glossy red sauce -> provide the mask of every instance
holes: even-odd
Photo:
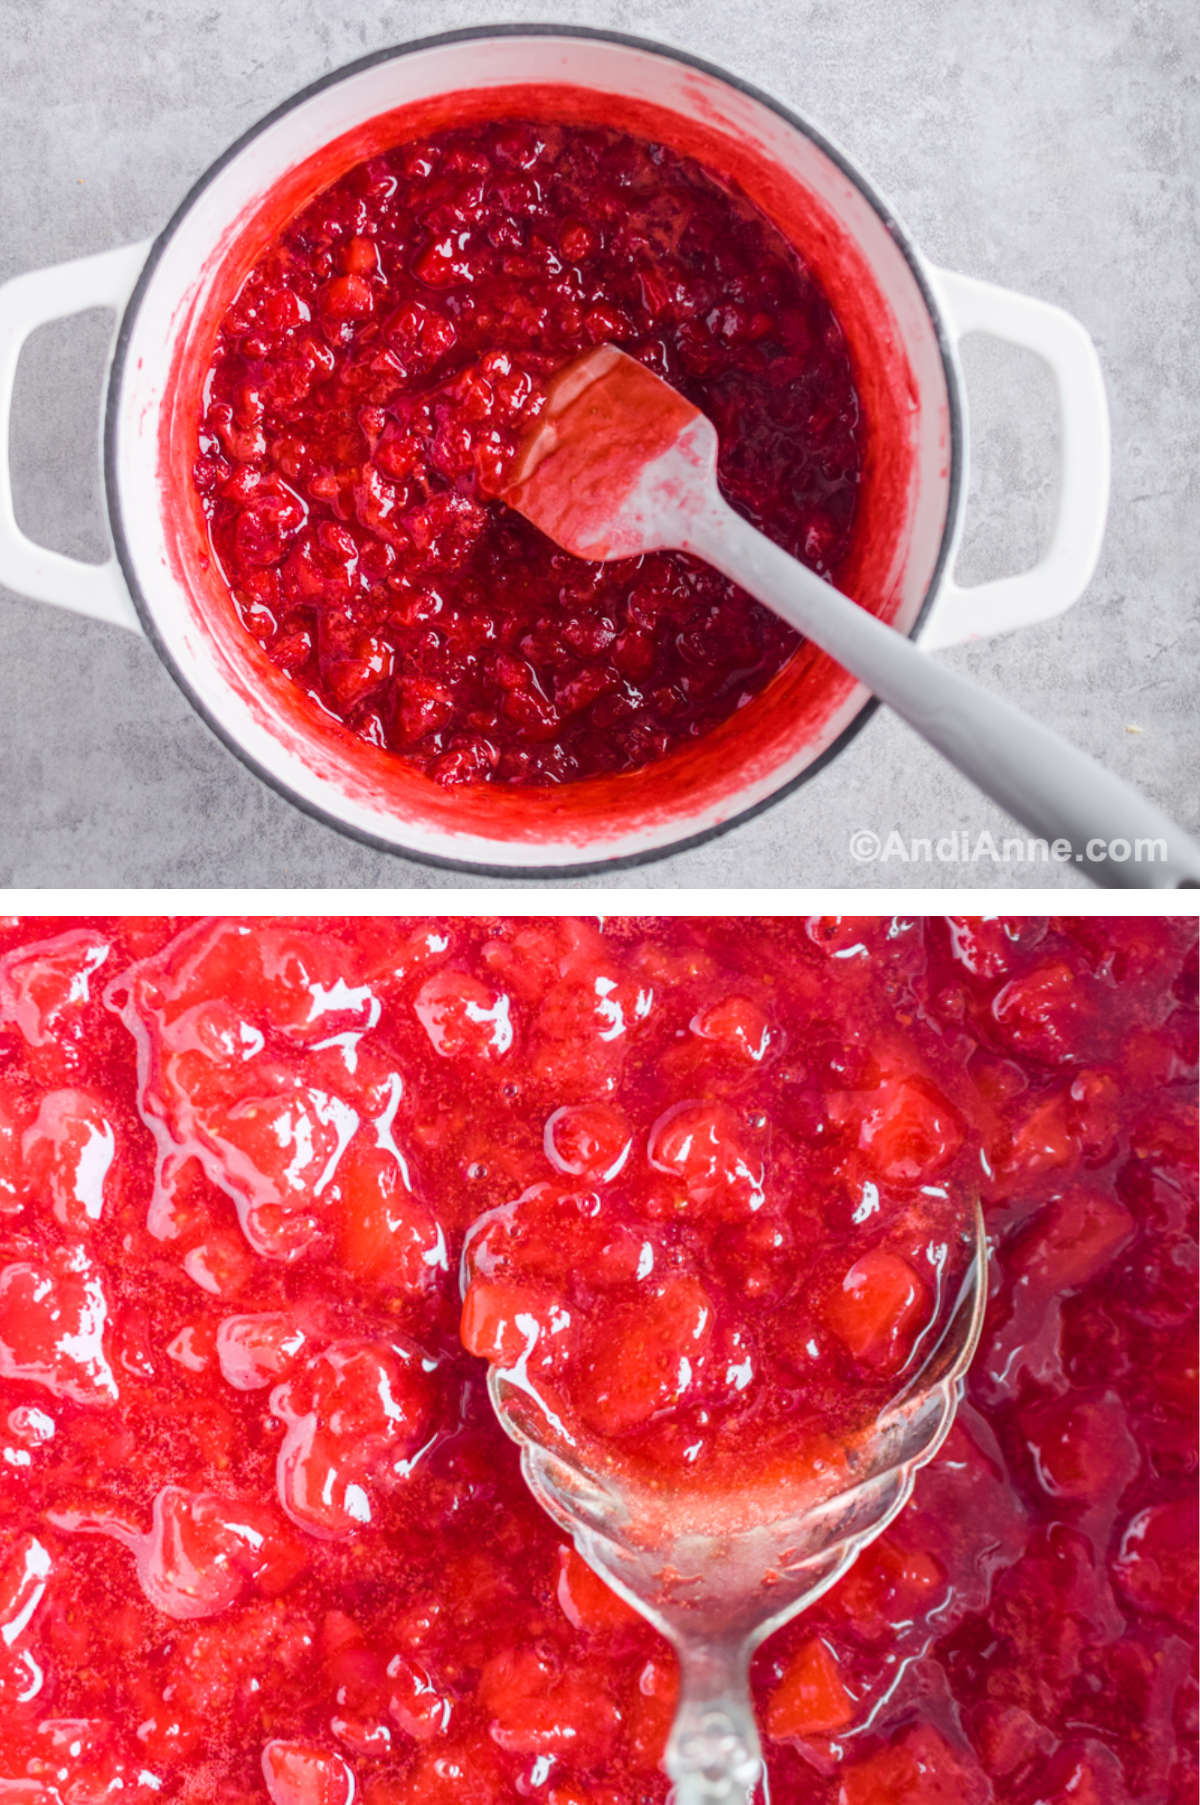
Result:
[[[983,1198],[995,1249],[989,1319],[956,1429],[899,1520],[820,1604],[767,1643],[754,1670],[773,1798],[829,1805],[1175,1805],[1195,1794],[1195,927],[1183,921],[499,921],[29,923],[0,929],[0,1797],[4,1805],[88,1805],[110,1797],[294,1805],[486,1805],[510,1797],[564,1805],[641,1805],[667,1796],[659,1767],[675,1682],[667,1648],[591,1575],[529,1499],[460,1333],[459,1253],[469,1224],[547,1184],[560,1195],[564,1259],[576,1200],[595,1189],[612,1204],[612,1270],[591,1269],[588,1313],[627,1312],[626,1224],[671,1249],[679,1279],[713,1286],[712,1332],[766,1320],[784,1272],[779,1247],[754,1242],[759,1222],[816,1234],[833,1266],[902,1222],[956,1111],[964,1130],[942,1173],[982,1151]],[[817,1401],[902,1354],[909,1323],[856,1317],[844,1281],[795,1302],[827,1349]],[[678,1458],[670,1434],[699,1400],[646,1393],[618,1369],[604,1432],[639,1436],[661,1466]],[[666,1129],[696,1107],[737,1136],[761,1206],[749,1211],[743,1178],[675,1159]],[[794,1384],[791,1352],[774,1335],[752,1350],[749,1382],[710,1414],[751,1445],[745,1399]],[[894,1104],[917,1081],[945,1098],[932,1116]],[[882,1206],[857,1225],[843,1211],[869,1181]],[[593,1172],[619,1132],[632,1142],[620,1173]],[[805,1175],[837,1200],[819,1223]]]
[[[910,1381],[946,1323],[966,1277],[984,1166],[963,1070],[964,1049],[918,1015],[915,1001],[883,990],[870,961],[851,957],[838,971],[837,1017],[828,1018],[828,975],[822,965],[789,959],[704,1002],[686,1024],[663,1015],[633,1042],[622,1064],[620,1102],[603,1096],[553,1112],[543,1142],[551,1174],[475,1224],[468,1241],[462,1340],[537,1401],[531,1432],[555,1447],[566,1443],[591,1471],[615,1469],[656,1486],[678,1483],[735,1492],[775,1478],[836,1472],[844,1449]],[[610,992],[615,1014],[656,1013],[651,974],[637,991]]]
[[[702,735],[756,695],[796,650],[796,635],[720,576],[677,553],[657,553],[604,568],[573,560],[495,499],[553,372],[593,344],[615,342],[664,376],[716,422],[721,441],[720,481],[732,502],[796,556],[833,575],[848,552],[863,458],[858,398],[843,335],[823,293],[793,247],[752,203],[686,156],[620,131],[514,120],[441,131],[361,163],[308,204],[259,260],[223,320],[207,382],[194,478],[241,621],[273,662],[336,719],[440,781],[545,785],[641,767]]]

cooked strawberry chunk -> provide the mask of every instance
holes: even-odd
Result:
[[[454,1708],[452,1699],[438,1687],[424,1665],[400,1652],[388,1662],[387,1673],[390,1687],[388,1705],[390,1715],[405,1733],[419,1741],[445,1736],[450,1727]]]
[[[31,1626],[42,1602],[52,1573],[52,1559],[44,1543],[27,1531],[0,1549],[0,1698],[10,1708],[35,1696],[42,1690],[43,1670],[29,1647]]]
[[[1094,1399],[1052,1399],[1023,1409],[1019,1419],[1029,1441],[1040,1480],[1052,1497],[1066,1501],[1086,1501],[1106,1496],[1115,1500],[1138,1471],[1140,1460],[1137,1444],[1131,1437],[1118,1396],[1110,1392]]]
[[[1070,1168],[1076,1163],[1080,1149],[1067,1093],[1058,1092],[1040,1100],[1030,1109],[1013,1111],[1009,1143],[997,1161],[1005,1177],[1014,1186],[1042,1180],[1045,1174]]]
[[[629,1628],[639,1622],[638,1613],[595,1573],[573,1546],[565,1545],[559,1549],[559,1576],[556,1593],[559,1604],[570,1622],[576,1627],[600,1634]]]
[[[858,1137],[874,1171],[886,1183],[915,1185],[935,1177],[952,1159],[964,1141],[964,1126],[961,1116],[929,1080],[918,1076],[889,1079],[862,1101]]]
[[[561,1107],[548,1118],[544,1133],[545,1151],[552,1164],[562,1173],[595,1181],[611,1180],[617,1176],[627,1160],[631,1146],[629,1125],[623,1111],[610,1104],[595,1103]]]
[[[771,1031],[766,1013],[760,1005],[747,997],[734,995],[711,1004],[693,1019],[691,1026],[694,1033],[729,1054],[753,1064],[761,1063],[772,1043]]]
[[[33,1066],[44,1083],[60,1083],[80,1069],[85,1058],[91,1009],[111,948],[108,938],[97,930],[75,930],[13,951],[0,961],[0,1021],[15,1027],[31,1050]]]
[[[419,1755],[403,1791],[396,1795],[397,1805],[492,1805],[497,1796],[500,1768],[495,1752],[471,1738],[445,1750],[436,1744]],[[381,1794],[387,1805],[392,1805],[385,1794]]]
[[[1197,1559],[1197,1510],[1194,1498],[1153,1505],[1137,1513],[1125,1528],[1112,1569],[1122,1592],[1144,1610],[1166,1613],[1185,1623],[1194,1618],[1198,1584]]]
[[[0,1731],[0,1801],[5,1805],[104,1805],[114,1797],[133,1805],[150,1805],[163,1788],[163,1776],[147,1767],[144,1748],[134,1752],[109,1722],[94,1717],[78,1718],[49,1717],[21,1728],[21,1746],[9,1756]],[[23,1777],[9,1780],[2,1775],[6,1767]]]
[[[115,1129],[101,1099],[77,1088],[45,1093],[36,1118],[23,1137],[22,1150],[28,1184],[45,1196],[58,1220],[67,1228],[84,1229],[101,1218],[116,1178],[113,1169],[117,1150]]]
[[[957,1753],[931,1726],[919,1725],[885,1748],[843,1769],[837,1799],[838,1805],[932,1805],[983,1805],[993,1797],[988,1780],[966,1749]]]
[[[562,1672],[557,1661],[542,1650],[510,1650],[499,1652],[488,1660],[479,1679],[479,1697],[490,1718],[489,1735],[503,1751],[521,1755],[571,1757],[593,1766],[603,1762],[614,1741],[619,1718],[598,1673],[579,1669]]]
[[[248,1283],[253,1271],[253,1261],[242,1238],[234,1232],[215,1230],[186,1251],[182,1263],[185,1271],[201,1289],[219,1298],[232,1299]]]
[[[468,1057],[480,1060],[500,1059],[512,1048],[514,1032],[508,995],[497,993],[471,974],[447,968],[427,978],[418,992],[414,1004],[415,1013],[435,1050],[445,1058]]]
[[[356,1793],[355,1777],[345,1760],[335,1752],[323,1749],[311,1743],[274,1739],[265,1745],[261,1759],[262,1772],[272,1805],[351,1805]]]
[[[569,1325],[569,1316],[553,1298],[531,1288],[476,1279],[470,1286],[465,1297],[460,1331],[463,1344],[469,1352],[505,1368],[515,1367],[549,1334],[560,1332]]]
[[[264,1387],[287,1371],[305,1346],[308,1336],[294,1315],[286,1312],[269,1312],[261,1314],[233,1316],[222,1319],[216,1330],[215,1349],[223,1377],[235,1388],[248,1391]]]
[[[860,1258],[847,1272],[839,1289],[831,1293],[825,1304],[825,1317],[836,1335],[856,1359],[885,1373],[897,1371],[906,1361],[916,1329],[928,1316],[931,1301],[925,1284],[905,1259],[885,1248],[878,1248]]]
[[[407,1167],[391,1148],[364,1142],[361,1135],[342,1157],[332,1198],[339,1257],[350,1273],[394,1290],[416,1295],[431,1289],[448,1267],[445,1235],[428,1206],[413,1193]]]
[[[16,1088],[0,1078],[0,1216],[17,1215],[24,1207],[26,1190],[21,1152],[23,1123],[30,1110]]]
[[[223,1176],[233,1191],[244,1233],[254,1251],[267,1258],[293,1262],[315,1247],[324,1233],[326,1197],[343,1151],[359,1124],[355,1110],[341,1098],[319,1088],[301,1087],[275,1094],[243,1096],[222,1112],[209,1111],[206,1124],[219,1150]]]
[[[1015,946],[1035,947],[1044,934],[1044,924],[1036,918],[1006,917],[985,918],[952,916],[947,919],[952,956],[972,975],[982,978],[996,978],[1009,968]]]
[[[58,1513],[55,1519],[61,1528],[108,1536],[134,1551],[139,1581],[147,1598],[158,1610],[177,1620],[211,1617],[226,1611],[251,1585],[271,1597],[289,1585],[304,1564],[305,1554],[293,1534],[272,1510],[247,1499],[236,1500],[168,1484],[154,1498],[151,1529],[144,1536],[118,1518],[70,1512]]]
[[[1069,961],[1060,959],[1045,961],[1028,973],[1001,986],[992,1002],[992,1015],[1006,1043],[1028,1058],[1052,1064],[1072,1056],[1073,1046],[1078,1042],[1082,1025],[1095,1017],[1089,985]]]
[[[840,1677],[837,1661],[826,1643],[815,1636],[804,1642],[791,1659],[772,1689],[767,1704],[767,1729],[775,1739],[826,1735],[845,1728],[854,1720],[855,1707]]]
[[[759,1209],[764,1202],[762,1164],[748,1148],[744,1129],[735,1112],[725,1104],[684,1104],[666,1113],[655,1125],[650,1136],[649,1157],[655,1168],[680,1180],[687,1203],[734,1220]]]
[[[577,1396],[580,1410],[593,1427],[606,1434],[622,1434],[681,1401],[697,1388],[712,1335],[712,1304],[703,1287],[694,1277],[667,1277],[636,1302],[615,1309],[596,1325],[578,1383]]]
[[[103,1275],[81,1250],[74,1254],[53,1256],[41,1261],[17,1261],[0,1270],[0,1376],[33,1382],[57,1397],[88,1405],[115,1403],[120,1389],[108,1355],[110,1304]]]
[[[309,1533],[323,1538],[341,1538],[372,1522],[377,1508],[373,1491],[402,1477],[431,1430],[434,1402],[431,1374],[436,1363],[407,1343],[339,1342],[315,1357],[302,1372],[271,1392],[271,1411],[288,1427],[276,1461],[279,1499],[288,1515]]]
[[[1102,1273],[1135,1231],[1132,1218],[1118,1201],[1094,1190],[1072,1191],[1052,1201],[1036,1219],[1014,1263],[1014,1269],[1063,1290],[1084,1285]]]

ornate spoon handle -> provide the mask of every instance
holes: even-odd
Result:
[[[679,1645],[681,1677],[680,1698],[665,1757],[666,1770],[674,1783],[673,1805],[750,1805],[762,1769],[761,1752],[749,1687],[749,1651],[743,1644],[733,1648],[716,1648],[706,1645]]]

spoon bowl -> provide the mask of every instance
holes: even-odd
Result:
[[[588,1465],[565,1428],[516,1368],[490,1368],[488,1390],[500,1425],[520,1449],[523,1476],[537,1501],[570,1536],[587,1564],[674,1644],[680,1661],[681,1691],[665,1759],[676,1805],[742,1805],[750,1799],[763,1767],[749,1688],[749,1660],[762,1639],[821,1596],[895,1517],[910,1495],[917,1472],[937,1452],[952,1423],[967,1369],[978,1343],[987,1299],[987,1240],[978,1204],[972,1211],[967,1269],[923,1337],[918,1365],[883,1411],[832,1457],[733,1491],[673,1490]],[[468,1238],[463,1271],[470,1271],[471,1243]]]

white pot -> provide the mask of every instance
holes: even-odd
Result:
[[[932,648],[1025,625],[1066,609],[1084,589],[1099,553],[1108,491],[1108,419],[1098,359],[1085,329],[1059,308],[925,264],[886,200],[843,154],[805,120],[735,78],[678,51],[613,34],[545,25],[455,32],[379,53],[319,81],[278,108],[212,164],[157,239],[15,278],[0,291],[0,577],[26,594],[146,633],[202,717],[252,769],[303,808],[375,845],[438,862],[511,874],[558,873],[653,857],[707,837],[786,792],[840,751],[874,706],[866,690],[810,648],[753,702],[693,747],[636,773],[545,790],[442,789],[310,709],[242,631],[212,568],[190,479],[200,384],[222,310],[268,238],[314,193],[374,149],[468,117],[583,107],[595,119],[668,141],[735,179],[796,244],[822,281],[849,339],[871,434],[855,544],[841,582],[862,603]],[[98,567],[36,547],[15,525],[6,450],[13,378],[22,341],[42,323],[102,305],[120,315],[107,389],[102,456],[115,557]],[[966,492],[966,415],[956,344],[974,330],[1032,349],[1051,367],[1059,391],[1061,478],[1057,521],[1045,557],[1027,573],[963,590],[950,578]]]

